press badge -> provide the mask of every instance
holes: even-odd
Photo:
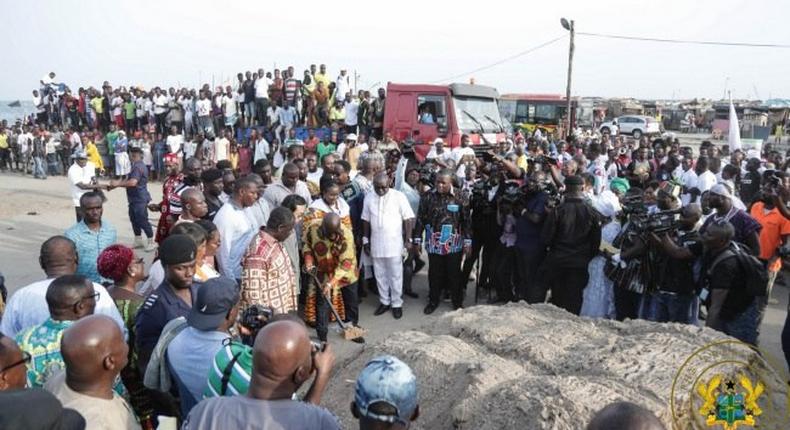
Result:
[[[448,204],[447,206],[447,210],[450,212],[455,213],[459,211],[459,205],[455,204]]]

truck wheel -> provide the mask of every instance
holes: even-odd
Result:
[[[635,130],[633,130],[632,134],[633,138],[637,139],[641,138],[642,134],[641,130],[637,129]]]

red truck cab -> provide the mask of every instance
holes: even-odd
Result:
[[[421,84],[404,84],[388,83],[386,96],[383,127],[385,133],[390,133],[397,142],[413,139],[418,157],[422,159],[430,149],[431,145],[437,137],[443,139],[447,148],[459,147],[462,134],[468,134],[473,145],[486,144],[494,144],[505,139],[507,127],[502,121],[497,104],[499,94],[495,88],[486,86],[470,84],[433,85]]]

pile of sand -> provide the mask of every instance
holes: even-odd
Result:
[[[695,374],[703,373],[702,381],[723,368],[705,371],[706,364],[734,357],[745,362],[756,362],[767,388],[760,403],[764,410],[762,428],[788,428],[783,425],[772,425],[777,410],[786,411],[787,388],[781,376],[759,363],[756,354],[746,348],[725,347],[708,350],[691,362],[696,366],[679,379],[674,407],[670,404],[673,383],[683,362],[703,345],[730,338],[709,329],[675,324],[656,324],[643,321],[618,322],[580,318],[550,305],[509,304],[501,307],[479,306],[446,314],[420,330],[392,334],[387,340],[367,346],[359,356],[338,364],[333,378],[322,403],[341,417],[344,428],[356,428],[349,410],[355,377],[369,359],[385,353],[395,355],[409,364],[418,376],[421,414],[413,429],[581,429],[598,409],[616,400],[629,400],[652,410],[671,429],[673,420],[688,428],[690,419],[700,424],[703,419],[696,411],[702,401],[689,394]]]

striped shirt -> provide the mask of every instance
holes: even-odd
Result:
[[[208,384],[203,394],[203,398],[209,398],[213,397],[245,395],[249,388],[252,370],[253,356],[253,351],[251,347],[237,342],[229,342],[216,354],[208,374]]]

